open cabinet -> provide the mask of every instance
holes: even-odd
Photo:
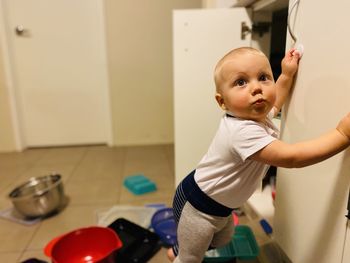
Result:
[[[252,8],[237,7],[233,8],[217,8],[189,10],[176,10],[173,14],[173,38],[174,84],[175,158],[175,169],[176,185],[194,168],[205,153],[217,128],[222,111],[218,106],[215,100],[215,87],[213,77],[214,68],[217,62],[223,55],[234,47],[251,46],[262,50],[267,56],[272,58],[271,63],[275,65],[277,76],[280,62],[284,54],[286,28],[276,27],[277,37],[280,41],[274,41],[271,45],[271,32],[274,28],[272,23],[274,14],[285,17],[287,6],[283,8],[275,10],[267,7],[254,12]]]
[[[274,21],[273,15],[281,16],[287,12],[278,10],[275,15],[270,12],[264,13],[253,13],[251,8],[220,8],[214,9],[176,10],[173,14],[173,38],[174,80],[175,160],[175,170],[176,186],[189,172],[194,169],[207,150],[210,143],[217,129],[223,111],[218,106],[215,99],[215,87],[213,75],[215,65],[220,58],[234,47],[251,46],[260,49],[269,57],[276,59],[278,67],[276,67],[277,72],[284,53],[286,28],[282,29],[275,24],[269,29],[270,23],[259,21]],[[263,209],[270,214],[269,219],[264,216],[272,225],[273,210],[271,194],[267,197],[268,201],[259,198],[258,194],[251,199],[251,205],[262,205]],[[274,41],[274,45],[270,45],[271,32],[277,30],[277,37],[282,41]],[[253,23],[256,31],[252,33]],[[276,123],[279,127],[279,120],[275,119]]]

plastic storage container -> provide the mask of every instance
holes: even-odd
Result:
[[[172,208],[165,208],[158,210],[153,216],[151,220],[151,226],[153,229],[155,233],[157,233],[165,245],[171,246],[175,244],[177,238],[176,229],[176,223],[173,212]]]
[[[97,218],[97,224],[101,226],[107,226],[119,218],[124,218],[140,226],[145,228],[149,228],[151,223],[151,219],[153,215],[158,209],[153,207],[131,206],[117,205],[109,208],[100,209],[96,212]]]
[[[212,250],[206,252],[204,262],[215,262],[217,263],[222,262],[226,262],[233,259],[237,258],[241,260],[250,260],[256,258],[259,252],[259,249],[256,240],[252,231],[248,226],[244,225],[239,225],[235,227],[235,233],[230,243],[224,247]]]
[[[123,183],[126,188],[134,194],[137,195],[145,194],[146,193],[156,191],[157,188],[155,183],[148,179],[148,178],[141,174],[137,175],[128,176],[124,181],[124,183]]]
[[[130,263],[142,263],[146,262],[160,249],[161,245],[159,238],[156,234],[129,221],[123,218],[119,218],[112,223],[108,227],[115,231],[121,240],[123,244],[122,248],[117,251],[115,262]]]

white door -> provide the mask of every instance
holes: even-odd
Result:
[[[194,168],[205,153],[216,131],[222,112],[215,100],[215,87],[213,79],[213,70],[218,60],[230,50],[236,47],[251,45],[251,34],[246,34],[245,39],[241,39],[241,23],[245,22],[247,26],[251,27],[251,21],[248,10],[244,8],[233,8],[229,9],[175,10],[173,16],[173,37],[174,59],[174,101],[175,123],[175,169],[176,185]]]
[[[103,1],[97,0],[30,0],[2,0],[3,4],[12,71],[13,80],[16,88],[20,125],[24,143],[26,147],[104,143],[109,143],[111,134],[110,116],[108,101],[108,83],[106,53],[104,30]]]

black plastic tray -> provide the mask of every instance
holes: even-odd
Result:
[[[112,223],[108,227],[112,229],[117,233],[123,244],[122,248],[117,252],[116,258],[116,262],[131,263],[138,263],[147,262],[161,247],[161,243],[158,236],[154,233],[126,219],[122,218],[118,218]]]

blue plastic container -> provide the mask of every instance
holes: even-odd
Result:
[[[151,220],[151,226],[156,234],[158,235],[164,244],[170,246],[174,245],[177,239],[176,228],[177,230],[176,223],[176,222],[174,217],[172,208],[164,208],[159,210],[153,215],[153,216]]]
[[[137,175],[128,176],[124,181],[124,186],[130,191],[136,195],[139,195],[154,191],[158,188],[156,188],[156,184],[143,175],[141,174]]]

